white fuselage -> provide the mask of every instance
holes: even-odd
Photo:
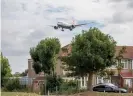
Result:
[[[72,25],[72,24],[65,22],[58,22],[57,25],[59,27],[69,29]]]

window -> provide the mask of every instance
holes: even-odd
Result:
[[[123,68],[124,66],[124,69],[128,69],[128,60],[121,60],[121,64],[122,63],[124,64]]]
[[[104,85],[100,85],[95,87],[92,89],[95,91],[104,91],[105,87]]]
[[[82,77],[82,86],[84,86],[84,77]]]
[[[30,61],[31,69],[33,69],[33,61]]]
[[[105,91],[112,91],[114,89],[108,86],[106,86],[105,89]]]
[[[101,86],[96,86],[95,89],[104,89],[106,87],[103,85],[99,85]]]
[[[97,84],[102,83],[103,83],[103,77],[98,76],[97,79]]]

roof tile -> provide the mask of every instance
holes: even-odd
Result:
[[[126,46],[126,50],[124,51],[126,51],[123,55],[124,58],[133,59],[133,46]],[[65,52],[61,51],[60,54],[61,56],[65,56],[69,54],[71,51],[72,46],[69,44],[65,46],[62,48],[67,48],[68,50],[68,52]],[[116,56],[118,53],[122,48],[122,46],[116,46]]]

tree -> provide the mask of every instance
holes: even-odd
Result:
[[[5,58],[1,52],[0,60],[1,64],[1,86],[4,87],[4,84],[6,80],[7,79],[12,76],[11,74],[11,70],[8,59],[6,57]]]
[[[123,46],[118,53],[118,55],[116,57],[116,62],[118,62],[116,67],[118,71],[118,73],[119,75],[124,66],[122,62],[121,64],[121,60],[123,59],[123,55],[126,51],[126,47],[124,46]]]
[[[118,76],[119,80],[120,80],[120,76],[121,70],[122,70],[124,66],[122,62],[120,61],[123,59],[123,55],[126,51],[126,47],[124,46],[123,46],[118,53],[116,57],[116,62],[119,62],[115,65],[118,65],[116,67],[118,72]],[[118,80],[118,82],[120,86],[120,81],[119,82]]]
[[[21,76],[27,76],[28,70],[27,68],[25,71],[21,73]]]
[[[45,40],[41,40],[36,47],[31,48],[30,51],[31,58],[33,59],[33,68],[34,68],[36,73],[38,74],[38,73],[43,71],[44,73],[49,74],[53,74],[54,72],[56,61],[57,54],[58,54],[60,50],[60,45],[61,47],[59,40],[56,38],[46,38]]]
[[[97,28],[91,28],[87,31],[85,31],[81,34],[75,36],[75,39],[74,37],[71,44],[72,48],[71,53],[66,56],[60,57],[61,61],[65,62],[64,64],[68,65],[66,69],[71,71],[71,75],[80,76],[88,76],[88,82],[87,86],[90,91],[92,90],[92,82],[93,76],[94,74],[103,70],[107,67],[109,67],[116,63],[114,63],[114,59],[116,43],[112,37],[103,33]]]
[[[15,77],[21,77],[21,73],[20,72],[16,72],[12,75]]]

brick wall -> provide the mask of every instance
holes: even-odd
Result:
[[[37,75],[34,70],[32,66],[32,60],[30,59],[28,59],[28,77],[31,78],[35,78]]]

